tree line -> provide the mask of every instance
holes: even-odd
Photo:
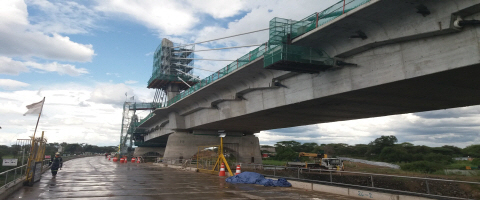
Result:
[[[401,164],[402,169],[410,170],[415,170],[422,169],[423,171],[430,172],[440,169],[444,166],[454,162],[454,157],[467,157],[480,158],[480,145],[471,145],[464,148],[449,145],[445,145],[440,147],[431,147],[423,145],[415,145],[407,142],[399,143],[395,136],[392,135],[388,136],[382,136],[374,140],[367,144],[362,144],[350,145],[343,143],[318,144],[313,142],[309,143],[302,143],[295,141],[284,141],[278,142],[274,145],[276,149],[276,154],[272,159],[286,161],[298,160],[298,152],[316,153],[323,152],[330,157],[335,156],[340,156],[358,158],[370,160]],[[475,164],[480,161],[476,159]]]

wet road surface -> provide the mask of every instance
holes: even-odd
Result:
[[[149,199],[264,199],[326,199],[330,200],[343,199],[352,199],[352,197],[343,196],[325,193],[308,191],[292,188],[266,187],[258,185],[244,184],[230,184],[225,182],[224,178],[212,175],[155,166],[151,164],[142,164],[131,163],[123,164],[110,162],[102,156],[79,158],[65,162],[63,168],[58,173],[56,178],[52,178],[50,171],[44,173],[41,180],[32,187],[24,187],[12,195],[7,199],[63,199],[67,198],[90,199],[134,199],[138,200]]]

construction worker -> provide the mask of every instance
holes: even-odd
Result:
[[[63,165],[63,162],[61,156],[60,158],[60,153],[57,152],[55,155],[55,157],[51,158],[50,165],[51,167],[52,177],[55,178],[57,173],[60,168],[60,171]]]

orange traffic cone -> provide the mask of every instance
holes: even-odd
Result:
[[[136,160],[134,156],[133,158],[132,156],[131,163],[135,163]]]
[[[225,167],[223,163],[221,163],[221,168],[220,169],[219,176],[225,176],[226,175],[225,172]]]
[[[118,158],[117,160],[117,157],[114,157],[113,160],[113,162],[117,162]]]
[[[241,169],[239,164],[238,166],[237,164],[236,171],[235,175],[237,175],[241,173]]]
[[[109,154],[108,156],[108,160],[110,161],[111,160],[111,156]]]
[[[140,157],[137,158],[137,163],[141,163]]]

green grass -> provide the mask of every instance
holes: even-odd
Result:
[[[287,162],[288,161],[280,161],[276,160],[264,159],[266,160],[262,160],[264,166],[265,165],[272,165],[281,166],[285,166]]]
[[[16,158],[12,155],[5,155],[1,157],[4,159],[11,159]],[[21,160],[21,159],[22,158],[18,159]],[[17,155],[17,157],[18,157],[18,156]]]
[[[471,162],[472,161],[456,161],[453,163],[445,166],[445,169],[465,169],[466,166],[473,166]]]

